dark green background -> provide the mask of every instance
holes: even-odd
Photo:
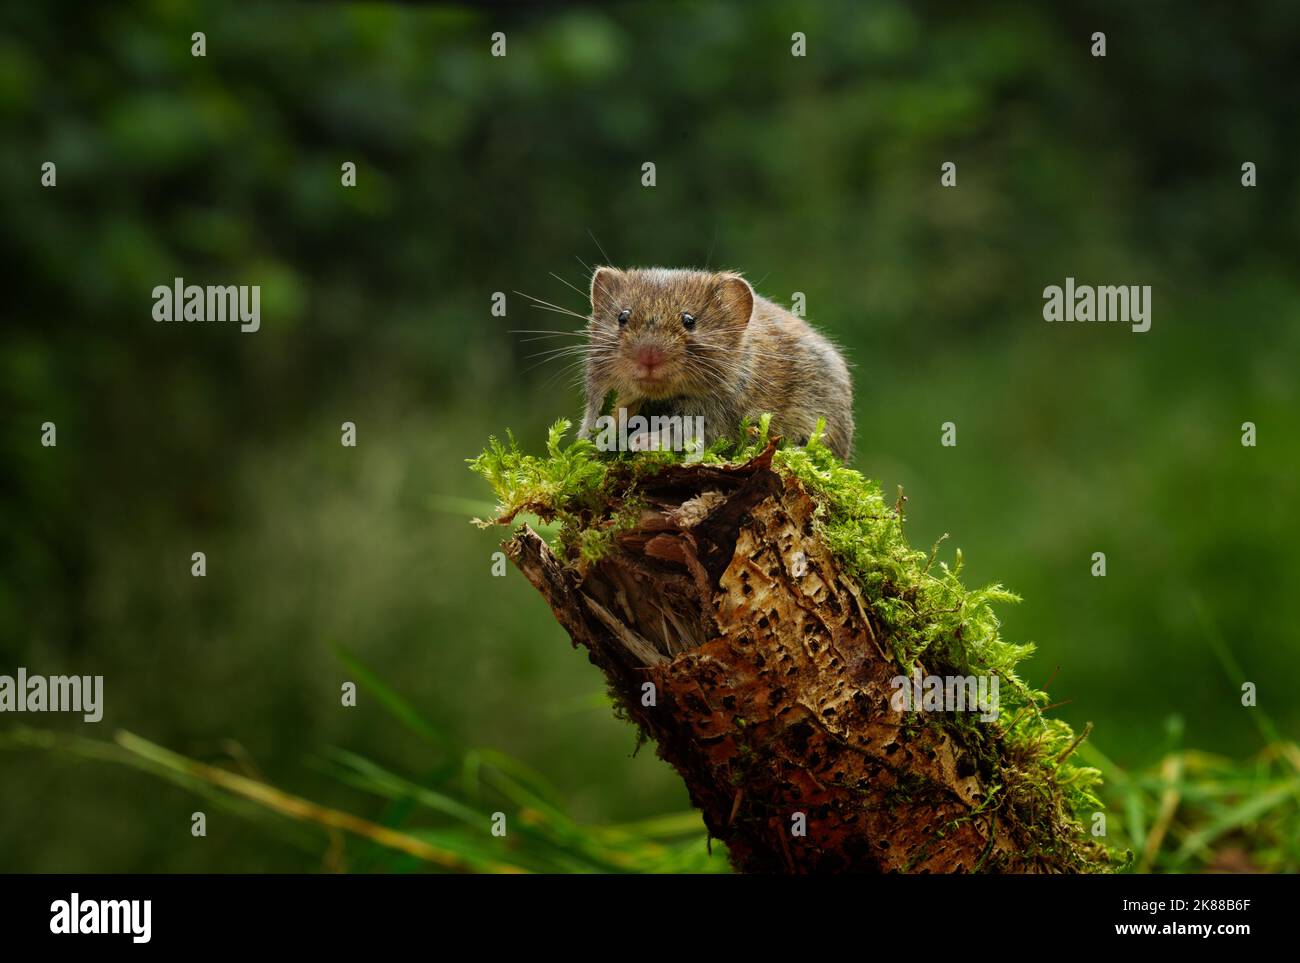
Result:
[[[628,819],[686,807],[681,784],[600,702],[602,682],[518,575],[489,576],[496,537],[466,524],[488,492],[462,461],[507,427],[536,450],[550,421],[580,412],[580,397],[510,329],[567,326],[510,292],[508,318],[489,315],[492,291],[525,292],[582,311],[583,266],[603,261],[591,231],[618,264],[721,265],[743,270],[772,299],[805,292],[810,318],[845,346],[855,369],[859,469],[907,492],[915,544],[951,533],[973,582],[1002,581],[1027,599],[1004,613],[1006,637],[1040,644],[1026,675],[1070,703],[1058,711],[1124,765],[1151,761],[1176,713],[1192,745],[1244,758],[1260,740],[1209,640],[1217,632],[1286,734],[1300,731],[1297,629],[1297,314],[1298,5],[1263,2],[1189,8],[1183,4],[654,3],[548,9],[161,3],[7,6],[0,20],[0,196],[5,267],[0,672],[103,673],[108,707],[98,727],[66,717],[3,719],[107,738],[119,727],[200,759],[240,758],[275,784],[342,808],[375,809],[308,765],[327,745],[343,746],[413,775],[429,766],[428,752],[362,694],[357,710],[339,707],[342,644],[462,742],[505,749],[548,775],[581,821]],[[320,861],[237,819],[212,819],[206,841],[189,838],[190,795],[131,770],[38,751],[0,753],[0,870],[313,870]],[[262,331],[152,321],[150,290],[180,274],[191,282],[262,285]],[[1044,323],[1041,291],[1069,275],[1083,283],[1152,285],[1153,329]],[[508,33],[508,57],[488,56],[492,31]],[[939,446],[940,423],[958,422],[958,447]],[[958,188],[940,187],[940,163],[958,163]],[[342,421],[358,424],[358,448],[339,446]],[[58,188],[38,184],[43,161],[58,163]],[[45,420],[58,423],[58,448],[38,445]],[[190,577],[190,554],[207,552],[208,577]],[[1241,447],[1241,422],[1258,424],[1259,447]],[[192,31],[207,32],[207,58],[190,57]],[[1108,57],[1089,56],[1093,31],[1107,32]],[[338,168],[355,161],[359,186],[343,190]],[[1242,162],[1258,164],[1259,187],[1240,186]],[[1094,550],[1108,554],[1108,577],[1089,576]],[[790,56],[791,32],[807,33],[807,57]],[[657,164],[658,187],[639,186],[644,161]]]

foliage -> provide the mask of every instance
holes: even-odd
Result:
[[[697,812],[672,813],[621,824],[582,824],[570,816],[549,781],[523,763],[497,750],[459,745],[347,651],[340,651],[338,656],[387,712],[436,752],[436,761],[423,776],[403,776],[359,753],[330,748],[316,764],[337,783],[360,792],[362,810],[382,809],[376,819],[320,804],[282,790],[257,777],[181,756],[127,731],[118,731],[111,742],[21,726],[0,734],[0,749],[34,749],[136,769],[188,792],[321,860],[320,869],[333,872],[614,873],[714,873],[730,871],[722,847],[707,847],[704,827]],[[504,835],[489,831],[500,816]]]

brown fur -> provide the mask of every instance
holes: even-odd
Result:
[[[633,414],[704,416],[706,443],[737,433],[743,417],[755,423],[762,413],[772,413],[771,431],[796,444],[805,444],[820,417],[826,421],[824,440],[842,461],[851,457],[853,431],[851,378],[846,364],[834,345],[797,316],[759,296],[739,274],[656,268],[620,270],[601,266],[593,273],[586,367],[586,408],[581,432],[590,435],[607,392],[616,391],[616,405]],[[666,354],[653,382],[638,379],[637,348],[650,345]],[[694,330],[687,330],[682,320],[683,311],[695,316]],[[631,310],[626,324],[619,326],[618,315],[624,309]]]

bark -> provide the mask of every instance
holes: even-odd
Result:
[[[508,556],[547,600],[560,624],[606,676],[617,703],[683,778],[711,836],[726,842],[735,869],[750,872],[867,872],[1072,871],[1079,863],[1043,837],[1061,826],[1043,817],[1060,799],[1019,804],[1006,791],[1013,759],[972,746],[966,732],[945,722],[907,716],[891,708],[889,680],[901,673],[868,602],[815,534],[813,499],[798,481],[772,470],[772,448],[741,466],[677,465],[637,484],[645,506],[637,525],[617,538],[614,549],[590,566],[559,558],[527,525],[505,545]],[[653,683],[653,705],[646,704],[646,683]],[[794,833],[802,813],[807,835]]]

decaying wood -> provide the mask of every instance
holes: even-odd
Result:
[[[510,558],[546,599],[560,623],[605,674],[620,706],[683,777],[712,837],[725,841],[736,869],[753,872],[878,872],[1061,871],[1004,808],[988,805],[993,776],[972,763],[956,734],[906,718],[890,706],[890,679],[900,674],[867,602],[813,532],[814,501],[797,481],[773,471],[771,447],[757,459],[735,467],[675,466],[638,485],[647,507],[638,523],[600,561],[585,568],[565,563],[526,525],[505,547]],[[791,833],[802,813],[807,835]],[[653,705],[646,704],[646,683],[653,683]]]

